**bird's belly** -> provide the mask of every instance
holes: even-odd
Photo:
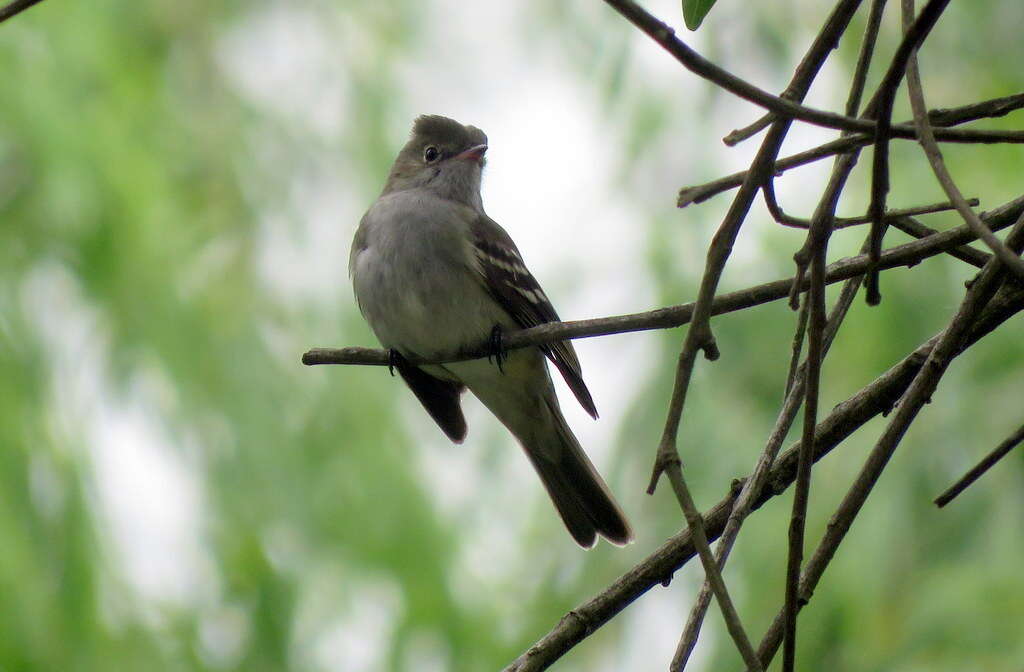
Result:
[[[509,330],[515,325],[468,269],[446,270],[424,264],[399,268],[392,265],[365,263],[361,259],[352,275],[357,297],[365,296],[372,291],[375,301],[359,301],[366,318],[382,345],[408,355],[433,356],[480,344],[489,336],[496,323]],[[361,254],[374,254],[372,247]]]

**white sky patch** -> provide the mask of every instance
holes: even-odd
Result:
[[[213,667],[227,668],[237,665],[251,633],[251,623],[246,609],[236,605],[217,605],[202,612],[199,619],[199,651],[205,663]]]
[[[610,670],[622,669],[633,661],[642,660],[660,661],[663,670],[672,659],[682,630],[699,587],[690,571],[680,570],[668,588],[656,586],[627,610],[622,644],[605,669]],[[722,619],[713,601],[707,614],[700,638],[687,666],[688,670],[706,670],[710,653],[718,634],[716,620]]]
[[[304,583],[305,591],[300,601],[294,630],[295,638],[292,648],[297,657],[297,668],[329,671],[370,672],[383,669],[389,654],[389,643],[404,606],[400,588],[390,579],[343,575],[335,568],[323,567],[308,574]]]
[[[279,147],[280,135],[276,128],[254,133],[249,144],[260,173],[254,183],[259,184],[269,174],[287,185],[285,202],[269,203],[260,186],[248,196],[263,210],[260,215],[258,264],[267,290],[287,304],[310,299],[325,305],[339,301],[340,296],[349,296],[347,263],[350,240],[365,206],[357,203],[338,143],[348,122],[349,72],[360,31],[342,18],[340,26],[326,23],[324,14],[313,9],[278,3],[262,7],[245,16],[221,41],[218,55],[221,67],[243,96],[272,117],[278,117],[296,140],[312,131],[323,143],[290,147]],[[339,40],[339,28],[349,39]]]
[[[434,633],[429,631],[420,630],[413,633],[407,646],[400,669],[405,670],[414,670],[418,672],[444,672],[453,668],[451,661],[451,656],[443,640]]]
[[[348,272],[348,257],[352,235],[362,213],[340,175],[329,172],[321,175],[284,175],[291,187],[287,208],[278,211],[266,210],[261,214],[258,236],[258,259],[260,274],[267,292],[272,293],[286,305],[299,301],[311,301],[324,305],[354,303]]]
[[[348,93],[343,59],[337,58],[337,37],[324,23],[320,14],[311,10],[280,3],[272,4],[250,13],[222,39],[219,57],[222,66],[242,92],[265,109],[300,127],[311,128],[326,138],[335,137],[341,129]]]
[[[140,404],[122,406],[111,404],[97,410],[90,432],[94,470],[102,511],[105,515],[129,577],[146,597],[180,603],[198,602],[203,592],[206,554],[198,542],[201,518],[201,496],[197,476],[156,427],[152,417]]]
[[[53,430],[76,438],[66,440],[69,445],[83,445],[94,470],[91,487],[102,532],[106,532],[128,581],[144,598],[178,604],[195,603],[211,588],[212,562],[201,544],[201,484],[199,475],[159,427],[142,397],[130,402],[115,398],[106,381],[108,340],[98,315],[87,306],[72,275],[62,265],[43,263],[28,277],[23,288],[23,309],[34,324],[54,368]],[[161,396],[160,385],[144,385],[153,395]]]

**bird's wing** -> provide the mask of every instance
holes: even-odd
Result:
[[[485,215],[480,215],[473,223],[471,231],[476,268],[489,292],[521,327],[526,328],[560,319],[540,285],[526,267],[516,246],[505,230]],[[571,341],[561,341],[539,346],[560,372],[581,405],[595,419],[598,415],[592,397],[583,380],[579,362]]]

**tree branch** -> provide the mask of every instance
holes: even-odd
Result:
[[[666,466],[666,472],[683,512],[697,553],[704,568],[706,580],[709,584],[718,603],[729,633],[749,670],[753,672],[761,672],[762,667],[733,604],[706,536],[703,522],[683,477],[681,466],[678,458]]]
[[[669,583],[675,572],[695,555],[689,530],[684,530],[669,539],[646,558],[624,574],[598,595],[570,612],[546,635],[505,668],[505,672],[534,672],[546,669],[623,609],[655,586]],[[880,414],[889,412],[907,389],[928,358],[938,337],[933,337],[853,396],[838,405],[818,426],[815,437],[815,461],[819,460],[864,424]],[[962,352],[1024,308],[1024,288],[1006,288],[988,305],[956,352]],[[768,500],[785,491],[795,477],[798,443],[783,454],[769,472],[768,485],[754,504],[755,510]],[[735,482],[729,493],[702,516],[709,540],[717,538],[724,528],[741,483]],[[817,564],[813,557],[807,567]]]
[[[716,556],[720,569],[724,567],[741,527],[755,505],[768,479],[769,472],[798,412],[805,394],[806,370],[806,364],[787,377],[793,381],[787,392],[775,424],[750,476],[744,480],[742,489],[734,504],[723,532],[716,547]],[[710,586],[705,582],[697,596],[670,667],[673,672],[683,669],[696,643],[700,628],[710,600]],[[825,352],[830,347],[859,289],[863,277],[857,276],[846,281],[829,318],[825,336]],[[801,312],[801,316],[807,316],[806,304]]]
[[[956,142],[955,137],[950,137],[947,133],[959,133],[960,129],[950,129],[945,127],[969,122],[984,118],[997,118],[1024,107],[1024,93],[950,109],[936,109],[929,112],[929,117],[938,140]],[[870,134],[853,134],[778,160],[773,168],[773,174],[778,175],[788,170],[871,143],[873,139]],[[716,195],[741,185],[748,171],[741,171],[703,184],[681,188],[676,205],[681,208],[694,203],[700,203]],[[912,120],[892,127],[891,132],[894,138],[917,139]],[[1024,142],[1024,133],[1012,132],[1010,136],[994,142]]]
[[[0,8],[0,23],[5,21],[33,6],[42,0],[15,0]]]
[[[527,329],[511,331],[503,335],[503,346],[510,350],[563,340],[648,330],[674,328],[690,323],[696,304],[688,303],[634,314],[575,321],[548,323]],[[885,251],[879,263],[881,270],[915,265],[923,260],[974,240],[977,236],[965,225],[898,246]],[[716,296],[711,308],[712,316],[729,313],[778,300],[787,296],[795,278],[787,278]],[[313,348],[302,355],[302,363],[306,365],[363,365],[388,366],[388,352],[382,349],[353,346],[344,348]],[[868,255],[861,255],[842,259],[828,266],[825,281],[830,284],[864,274],[869,265]],[[996,231],[1009,227],[1024,209],[1024,195],[980,216],[991,230]],[[427,358],[408,357],[410,363],[419,365],[461,361],[486,357],[492,351],[489,341],[464,351]]]
[[[781,118],[773,123],[752,163],[750,171],[708,247],[707,257],[690,326],[687,330],[677,364],[673,390],[663,431],[658,447],[647,492],[652,493],[666,465],[678,459],[677,438],[683,410],[698,351],[702,351],[707,359],[713,361],[719,357],[717,344],[710,326],[711,310],[719,282],[735,241],[757,193],[771,179],[771,171],[792,122],[787,118]],[[784,94],[787,100],[802,100],[827,57],[849,24],[861,0],[839,0],[798,66]],[[659,22],[634,4],[627,3],[651,21]]]
[[[666,50],[688,70],[737,96],[764,108],[781,117],[833,129],[868,133],[874,138],[877,128],[876,123],[869,119],[856,118],[805,106],[783,97],[776,96],[750,83],[707,60],[679,39],[672,28],[658,19],[631,0],[604,0],[612,7]],[[913,35],[915,46],[924,35]],[[985,135],[970,133],[960,137],[974,136],[979,139]],[[902,51],[897,51],[897,58],[904,58]],[[950,0],[932,0],[945,4]],[[1024,134],[1020,134],[1020,141],[1024,141]],[[891,129],[885,128],[886,133],[891,133]]]
[[[980,477],[1024,440],[1024,424],[1021,427],[986,456],[960,479],[935,499],[934,503],[939,507],[944,507]]]
[[[918,47],[929,34],[948,4],[950,0],[929,0],[918,17],[904,30],[904,35],[880,84],[873,105],[869,106],[869,116],[876,119],[878,124],[872,159],[871,199],[868,210],[871,219],[872,244],[869,252],[873,262],[877,262],[881,254],[882,239],[885,228],[884,216],[889,188],[889,143],[891,132],[891,118],[896,92],[905,74],[907,65]],[[876,268],[872,268],[866,279],[866,300],[869,305],[876,305],[881,299]]]
[[[1019,279],[1024,280],[1024,261],[991,232],[973,211],[953,180],[946,166],[940,149],[937,144],[926,112],[927,108],[925,102],[916,60],[912,53],[907,65],[908,92],[921,146],[940,185],[964,220],[999,259]],[[912,14],[914,5],[904,0],[904,22],[908,12]]]
[[[829,523],[825,534],[801,577],[800,593],[801,604],[810,599],[814,589],[902,438],[924,404],[928,402],[951,361],[973,343],[985,319],[976,319],[979,314],[983,314],[1002,283],[1005,269],[993,258],[971,285],[958,311],[944,331],[932,339],[927,358],[915,373],[892,418]],[[786,620],[784,610],[779,612],[759,646],[759,655],[764,666],[769,664],[779,644]],[[1016,223],[1011,237],[1015,246],[1024,242],[1024,215]],[[1015,296],[1024,296],[1019,286],[1003,286],[1005,293]]]

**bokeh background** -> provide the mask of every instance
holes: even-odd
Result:
[[[443,113],[486,130],[491,143],[483,198],[490,214],[507,228],[566,320],[636,311],[693,300],[707,242],[730,197],[675,210],[676,189],[746,167],[758,140],[729,150],[718,139],[761,113],[697,79],[600,2],[320,1],[99,0],[85,4],[48,0],[0,27],[0,670],[489,670],[501,667],[684,524],[667,488],[643,495],[682,332],[630,334],[576,342],[602,418],[594,423],[566,397],[568,418],[633,519],[638,541],[627,548],[575,548],[511,438],[475,401],[466,400],[471,433],[464,446],[451,446],[401,384],[381,369],[300,366],[308,347],[374,343],[355,306],[347,277],[348,242],[417,113]],[[801,619],[800,656],[810,670],[1019,670],[1023,660],[1024,458],[1013,454],[945,511],[929,501],[1022,421],[1024,346],[1018,317],[958,361],[897,454]],[[709,506],[753,466],[780,402],[795,316],[781,302],[715,320],[723,359],[699,366],[684,419],[681,448],[699,504]],[[823,408],[842,400],[939,329],[953,313],[971,269],[951,259],[883,275],[884,304],[871,310],[858,301],[826,364]],[[943,108],[1022,90],[1024,5],[988,1],[953,4],[920,55],[929,106]],[[754,4],[721,0],[699,33],[682,35],[710,58],[770,90],[779,90],[825,16],[821,3],[803,0]],[[558,670],[662,670],[667,666],[701,574],[688,566],[670,586],[651,591],[559,663]],[[747,627],[758,638],[782,601],[788,495],[751,517],[726,573]],[[727,290],[788,276],[803,233],[775,226],[759,204],[746,225],[722,285]],[[991,208],[1021,193],[1022,151],[1015,147],[952,146],[945,151],[964,192]],[[819,466],[812,489],[811,544],[882,426],[876,421]],[[942,200],[918,147],[895,144],[892,208]],[[809,103],[838,110],[844,98],[863,20],[860,16],[811,92]],[[786,210],[807,216],[824,179],[821,167],[794,171],[777,183]],[[712,609],[693,669],[736,669],[740,662]],[[840,210],[849,216],[865,210],[865,160]],[[784,154],[833,138],[832,132],[798,127]],[[864,234],[851,229],[834,236],[834,255],[854,253]],[[678,2],[652,0],[646,6],[682,29]],[[894,6],[887,15],[880,54],[891,53],[899,30]],[[927,219],[937,229],[958,224],[951,214]],[[988,125],[1020,127],[1020,114]],[[896,116],[910,117],[902,95]]]

